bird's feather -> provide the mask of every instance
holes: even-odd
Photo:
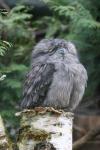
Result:
[[[31,108],[31,107],[33,108],[40,105],[41,104],[42,104],[45,98],[47,92],[51,83],[52,83],[53,75],[55,71],[55,68],[53,64],[38,64],[34,66],[33,66],[31,70],[27,75],[26,80],[24,85],[23,96],[23,100],[21,104],[22,108]]]
[[[73,88],[71,94],[69,106],[70,110],[74,110],[78,105],[82,98],[85,90],[86,85],[87,87],[87,82],[88,76],[87,78],[87,73],[83,65],[79,64],[77,64],[76,68],[75,66],[71,68],[71,72],[72,71],[74,75],[73,82]]]

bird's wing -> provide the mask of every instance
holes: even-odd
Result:
[[[44,99],[45,99],[47,93],[50,85],[52,81],[54,72],[55,72],[55,66],[52,64],[38,64],[34,66],[33,66],[30,72],[27,74],[26,79],[24,86],[23,93],[23,99],[21,105],[22,108],[33,108],[37,106],[41,106],[41,103],[42,105]]]
[[[77,107],[83,96],[85,89],[85,88],[87,85],[87,80],[88,76],[87,78],[87,72],[84,67],[84,66],[80,64],[75,67],[74,65],[73,72],[73,76],[74,74],[73,79],[73,88],[71,94],[69,105],[70,109],[73,110]]]

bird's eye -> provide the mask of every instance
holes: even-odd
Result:
[[[53,52],[58,51],[56,50],[60,47],[57,46],[55,46],[49,49],[49,52]]]
[[[51,55],[57,51],[58,50],[58,46],[55,46],[49,49],[50,56]]]

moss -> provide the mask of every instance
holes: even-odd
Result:
[[[45,132],[47,131],[42,130],[34,129],[34,131],[29,131],[27,134],[27,138],[29,139],[33,139],[37,141],[43,141],[49,138],[50,138],[50,133]]]
[[[6,138],[7,137],[3,137],[2,141],[0,138],[1,143],[0,141],[0,150],[12,150],[12,144],[11,140]]]
[[[8,145],[5,141],[5,143],[0,143],[0,150],[4,150],[10,147]]]
[[[35,141],[43,141],[47,139],[50,139],[51,138],[51,134],[43,130],[35,129],[37,128],[32,128],[28,126],[27,126],[25,127],[23,128],[25,129],[20,129],[20,131],[18,137],[18,141],[22,141],[23,139],[27,139],[28,140],[33,139]]]

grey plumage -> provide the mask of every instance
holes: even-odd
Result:
[[[33,108],[37,106],[45,106],[63,109],[64,108],[73,111],[77,106],[81,100],[83,96],[87,82],[87,73],[84,67],[80,62],[77,53],[76,49],[73,43],[60,39],[49,39],[51,40],[44,39],[37,44],[32,53],[31,68],[29,73],[27,74],[26,79],[24,86],[23,93],[23,99],[21,103],[21,107],[24,108]]]

